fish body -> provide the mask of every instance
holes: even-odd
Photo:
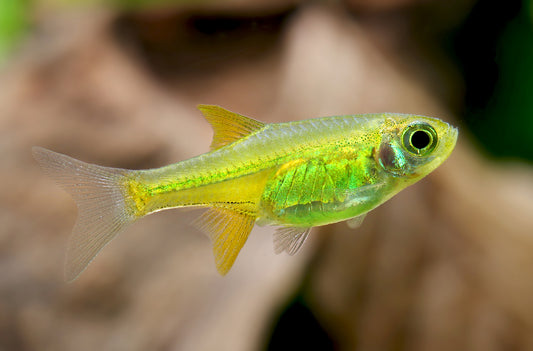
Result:
[[[42,148],[34,148],[34,156],[48,174],[73,195],[78,205],[79,213],[67,253],[66,280],[75,279],[94,257],[116,234],[133,221],[154,212],[170,208],[195,206],[210,208],[195,222],[213,241],[217,270],[224,275],[229,271],[254,224],[280,226],[274,236],[275,252],[296,253],[308,236],[310,228],[353,218],[352,223],[360,223],[366,213],[381,204],[407,186],[427,175],[444,161],[454,148],[458,132],[453,126],[434,118],[392,113],[326,117],[294,122],[266,124],[226,110],[218,106],[200,105],[200,109],[215,131],[210,152],[181,162],[155,169],[141,170],[125,170],[88,164]]]

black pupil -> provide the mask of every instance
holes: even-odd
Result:
[[[411,137],[411,145],[417,149],[422,149],[428,146],[430,142],[430,137],[428,133],[423,131],[418,131],[414,132]]]

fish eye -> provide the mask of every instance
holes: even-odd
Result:
[[[416,123],[418,124],[413,124],[406,127],[403,133],[402,140],[403,146],[411,153],[420,156],[424,156],[433,151],[437,143],[437,134],[434,128],[430,125],[426,123]]]

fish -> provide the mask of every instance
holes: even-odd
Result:
[[[229,272],[255,224],[277,226],[273,235],[274,253],[296,254],[309,236],[311,228],[347,220],[351,227],[359,226],[368,212],[374,209],[408,186],[428,175],[445,161],[454,149],[458,135],[458,129],[440,119],[409,114],[387,113],[344,115],[289,122],[267,124],[214,105],[199,105],[198,108],[213,128],[213,136],[210,151],[195,157],[159,168],[138,170],[105,167],[87,163],[41,147],[33,147],[32,153],[44,172],[72,196],[77,204],[78,214],[66,252],[65,277],[67,282],[76,279],[102,249],[119,233],[138,219],[155,212],[171,208],[192,207],[207,208],[194,223],[211,239],[216,268],[222,276]]]

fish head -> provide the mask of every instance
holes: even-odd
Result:
[[[401,177],[410,183],[418,180],[430,173],[444,162],[454,149],[458,135],[458,129],[437,118],[413,115],[397,114],[388,114],[380,130],[381,141],[375,155],[376,161],[384,171],[395,177]]]

